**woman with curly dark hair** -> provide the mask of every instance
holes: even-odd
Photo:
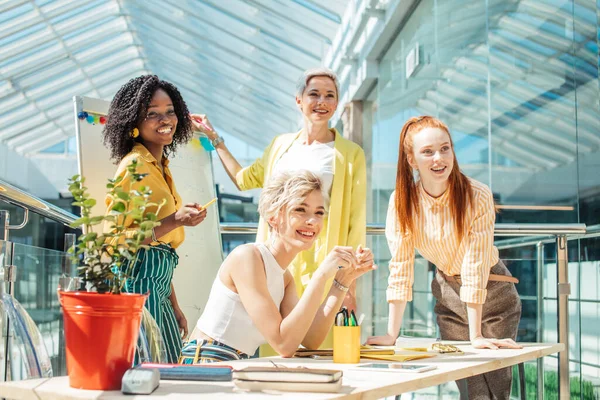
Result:
[[[126,292],[149,293],[146,306],[160,327],[167,350],[168,363],[176,363],[182,347],[182,336],[187,336],[187,321],[178,304],[172,282],[173,273],[178,261],[175,250],[184,240],[184,226],[196,226],[206,218],[206,211],[197,203],[184,204],[176,189],[168,165],[168,156],[174,153],[178,145],[187,143],[192,137],[192,127],[187,106],[177,88],[153,75],[145,75],[130,80],[120,89],[112,100],[103,134],[103,142],[110,150],[112,159],[119,165],[114,179],[122,178],[117,184],[126,192],[141,184],[152,189],[150,202],[158,204],[165,201],[156,218],[162,223],[152,230],[152,237],[142,242],[150,247],[140,249],[131,263],[125,267],[130,274],[125,287]],[[137,173],[147,174],[142,183],[134,181],[126,168],[135,158],[138,162]],[[135,233],[133,222],[128,216],[123,224],[131,229],[125,232],[127,237]],[[114,205],[114,199],[106,197],[107,213],[111,212]],[[145,212],[156,212],[156,208],[149,207]]]

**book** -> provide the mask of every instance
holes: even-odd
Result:
[[[197,364],[191,365],[170,364],[148,363],[142,363],[138,368],[153,368],[159,371],[161,380],[184,380],[207,381],[231,381],[233,368],[226,365]]]
[[[236,379],[233,381],[236,388],[253,391],[259,391],[270,390],[277,391],[300,392],[332,393],[339,392],[342,386],[342,378],[334,382],[314,382],[310,383],[302,382],[272,382],[258,381],[238,380]]]
[[[323,369],[299,367],[272,367],[266,366],[264,367],[248,367],[238,370],[233,371],[233,379],[249,381],[272,382],[280,382],[319,383],[328,383],[338,381],[342,376],[342,371],[338,370]]]
[[[333,349],[317,349],[313,350],[311,349],[299,348],[294,355],[294,357],[310,357],[314,355],[323,356],[333,356]],[[395,351],[393,347],[389,348],[375,348],[367,346],[361,346],[360,354],[362,358],[367,356],[365,355],[394,355]]]
[[[396,341],[395,347],[405,350],[420,351],[426,351],[430,350],[432,345],[437,342],[436,338],[415,337],[405,336],[399,336]]]
[[[400,351],[395,354],[391,355],[362,355],[361,353],[361,358],[365,358],[385,361],[404,362],[422,359],[434,357],[437,355],[429,353],[416,351],[412,352],[408,351]]]

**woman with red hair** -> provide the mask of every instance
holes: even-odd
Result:
[[[460,171],[448,127],[438,119],[428,116],[408,119],[401,132],[395,192],[391,195],[386,222],[386,235],[392,256],[389,266],[390,273],[386,295],[389,306],[388,330],[386,335],[368,338],[368,344],[392,345],[396,341],[407,301],[411,301],[414,276],[414,252],[416,248],[425,259],[437,266],[435,278],[430,286],[437,301],[435,309],[441,340],[469,340],[475,348],[522,348],[515,341],[521,313],[521,303],[514,284],[518,282],[499,259],[497,248],[493,245],[495,214],[495,207],[492,193],[488,186],[467,177]],[[500,370],[469,378],[466,385],[458,385],[462,396],[468,386],[468,399],[509,399],[512,377],[510,367]]]

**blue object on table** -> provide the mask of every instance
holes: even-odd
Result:
[[[187,365],[169,364],[147,363],[142,363],[139,368],[156,368],[160,373],[160,380],[184,380],[207,381],[232,381],[232,367],[224,365]]]

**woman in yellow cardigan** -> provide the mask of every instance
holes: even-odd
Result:
[[[311,249],[300,253],[290,266],[299,295],[303,293],[312,275],[328,253],[337,245],[357,247],[366,243],[366,165],[364,153],[360,146],[346,139],[334,128],[329,128],[328,123],[338,106],[338,81],[335,73],[325,68],[315,68],[304,72],[297,83],[296,103],[303,115],[303,127],[299,132],[280,135],[274,138],[261,157],[248,167],[243,168],[225,146],[223,138],[216,133],[205,115],[192,115],[192,121],[197,129],[205,133],[212,142],[228,174],[239,190],[262,188],[270,176],[282,172],[309,170],[317,174],[324,183],[324,192],[330,196],[330,209],[323,230]],[[256,242],[267,242],[269,233],[266,222],[261,217]],[[350,309],[356,309],[355,290],[353,286],[343,304]]]

